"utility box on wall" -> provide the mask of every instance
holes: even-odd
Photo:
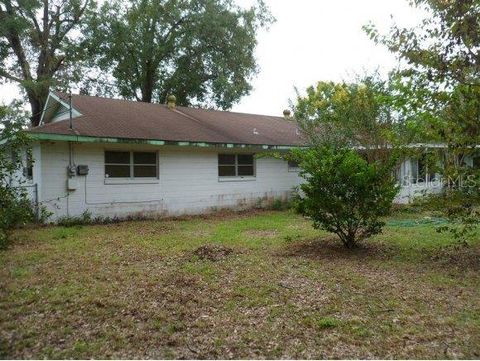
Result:
[[[78,165],[77,168],[77,174],[80,175],[88,175],[89,171],[89,169],[88,165]]]
[[[68,178],[67,183],[67,189],[68,191],[72,191],[76,190],[78,186],[77,180],[74,176],[73,178]]]

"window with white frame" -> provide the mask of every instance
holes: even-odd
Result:
[[[218,177],[250,177],[255,176],[254,154],[218,154]]]
[[[414,184],[427,182],[431,182],[436,180],[436,173],[430,168],[433,168],[429,164],[427,160],[427,155],[425,154],[416,159],[411,159],[411,179]]]
[[[158,161],[156,152],[144,152],[122,151],[105,151],[105,178],[158,178]]]

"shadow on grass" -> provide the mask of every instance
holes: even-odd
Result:
[[[405,249],[397,245],[384,243],[377,241],[365,241],[353,249],[348,249],[334,236],[327,237],[304,240],[299,242],[291,243],[276,252],[276,256],[285,257],[298,257],[312,260],[337,261],[357,261],[365,263],[371,261],[396,261],[405,265],[418,266],[424,269],[440,269],[461,272],[480,271],[480,243],[468,246],[456,244],[434,248]]]
[[[373,259],[386,259],[392,257],[395,253],[395,247],[376,242],[368,243],[370,242],[359,243],[357,247],[352,249],[348,249],[341,243],[339,239],[333,236],[327,236],[329,237],[311,239],[289,244],[279,251],[276,255],[288,257],[303,257],[308,259],[321,260],[331,260],[340,259],[338,260],[352,259],[365,260],[366,258]]]
[[[467,271],[480,271],[480,244],[478,243],[474,245],[453,245],[439,249],[430,257],[430,261],[434,264],[451,269]]]

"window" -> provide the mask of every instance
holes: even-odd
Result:
[[[298,161],[288,160],[288,171],[292,172],[296,172],[300,169]]]
[[[105,151],[105,178],[154,178],[158,177],[157,156],[157,152],[140,152],[118,151]]]
[[[434,171],[431,171],[428,163],[426,154],[419,157],[421,158],[411,160],[411,171],[412,183],[416,184],[417,183],[432,182],[436,180],[436,175]]]
[[[218,154],[218,173],[219,177],[236,177],[253,176],[255,175],[254,162],[254,154]]]
[[[32,156],[30,152],[28,152],[26,153],[25,162],[25,166],[23,169],[23,174],[26,179],[30,181],[34,180],[33,179],[33,161]]]

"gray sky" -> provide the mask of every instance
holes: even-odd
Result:
[[[408,0],[265,0],[277,20],[268,32],[262,32],[258,37],[257,57],[261,72],[253,82],[254,89],[250,95],[242,99],[240,103],[232,109],[236,111],[275,115],[280,115],[288,105],[288,98],[295,99],[294,85],[301,91],[320,80],[330,80],[337,81],[350,78],[356,73],[378,69],[383,74],[397,65],[394,56],[381,46],[373,43],[362,30],[362,26],[371,21],[378,26],[380,30],[387,31],[394,20],[398,25],[408,26],[415,25],[422,16],[419,11],[408,6]],[[236,0],[241,6],[251,4],[252,0]]]
[[[268,31],[262,31],[258,36],[258,47],[256,53],[260,71],[252,84],[254,88],[250,95],[242,99],[233,109],[234,111],[276,115],[281,115],[283,110],[288,107],[288,99],[295,97],[294,86],[302,90],[320,80],[332,80],[337,81],[350,78],[353,74],[378,69],[383,73],[396,66],[394,56],[381,46],[377,46],[366,36],[361,27],[371,21],[382,30],[386,31],[393,21],[390,16],[400,25],[412,25],[418,22],[421,13],[409,7],[406,0],[265,0],[277,20]],[[0,85],[0,102],[8,102],[19,95],[18,89],[12,85]],[[240,6],[249,6],[254,0],[236,0]]]

